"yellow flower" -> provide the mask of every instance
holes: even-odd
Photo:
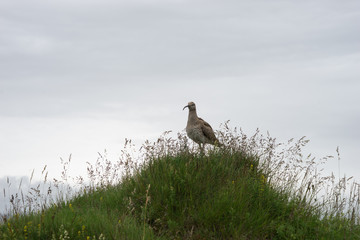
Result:
[[[10,222],[7,223],[8,227],[8,231],[12,234],[13,234],[13,230],[12,230]]]
[[[261,175],[261,182],[264,183],[266,182],[266,177],[263,175]]]
[[[264,186],[267,180],[265,176],[262,174],[260,177],[260,190],[259,188],[260,192],[262,192],[264,191]]]
[[[74,211],[73,208],[72,204],[70,202],[69,207],[72,212]]]
[[[25,239],[27,239],[28,233],[27,234],[28,228],[26,224],[24,227],[24,231]]]
[[[251,164],[250,168],[252,171],[253,167],[253,164]]]

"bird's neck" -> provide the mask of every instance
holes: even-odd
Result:
[[[196,122],[198,120],[198,116],[197,115],[196,110],[191,110],[193,111],[189,111],[188,120],[188,122]]]

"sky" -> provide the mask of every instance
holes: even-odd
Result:
[[[281,141],[305,136],[311,141],[305,150],[320,158],[327,155],[336,155],[336,147],[340,148],[340,175],[354,176],[360,182],[360,106],[360,2],[353,0],[346,1],[320,0],[315,1],[255,0],[230,1],[136,0],[126,1],[98,0],[26,1],[0,1],[0,178],[29,176],[33,170],[39,175],[46,164],[49,175],[58,177],[62,171],[60,158],[66,159],[72,154],[71,170],[74,175],[86,173],[86,162],[94,162],[105,149],[110,160],[117,161],[126,138],[131,139],[139,146],[147,139],[155,140],[165,131],[184,132],[188,112],[181,109],[191,100],[197,104],[198,114],[216,129],[228,119],[231,126],[241,128],[250,135],[258,128]],[[326,171],[338,173],[338,160],[329,161]]]

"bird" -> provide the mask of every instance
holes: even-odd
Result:
[[[199,144],[200,149],[202,152],[205,145],[206,144],[211,144],[217,146],[218,146],[222,145],[216,137],[212,128],[208,122],[197,116],[196,107],[195,103],[194,102],[190,102],[182,109],[188,108],[189,110],[188,119],[186,129],[187,136],[195,142]]]

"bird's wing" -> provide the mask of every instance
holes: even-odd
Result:
[[[197,118],[201,121],[202,125],[201,123],[201,128],[203,133],[209,140],[213,142],[218,141],[214,133],[212,128],[209,123],[208,123],[202,119],[201,118]]]
[[[198,118],[203,124],[211,129],[212,129],[212,128],[209,123],[208,123],[204,120],[202,118],[198,117]]]

